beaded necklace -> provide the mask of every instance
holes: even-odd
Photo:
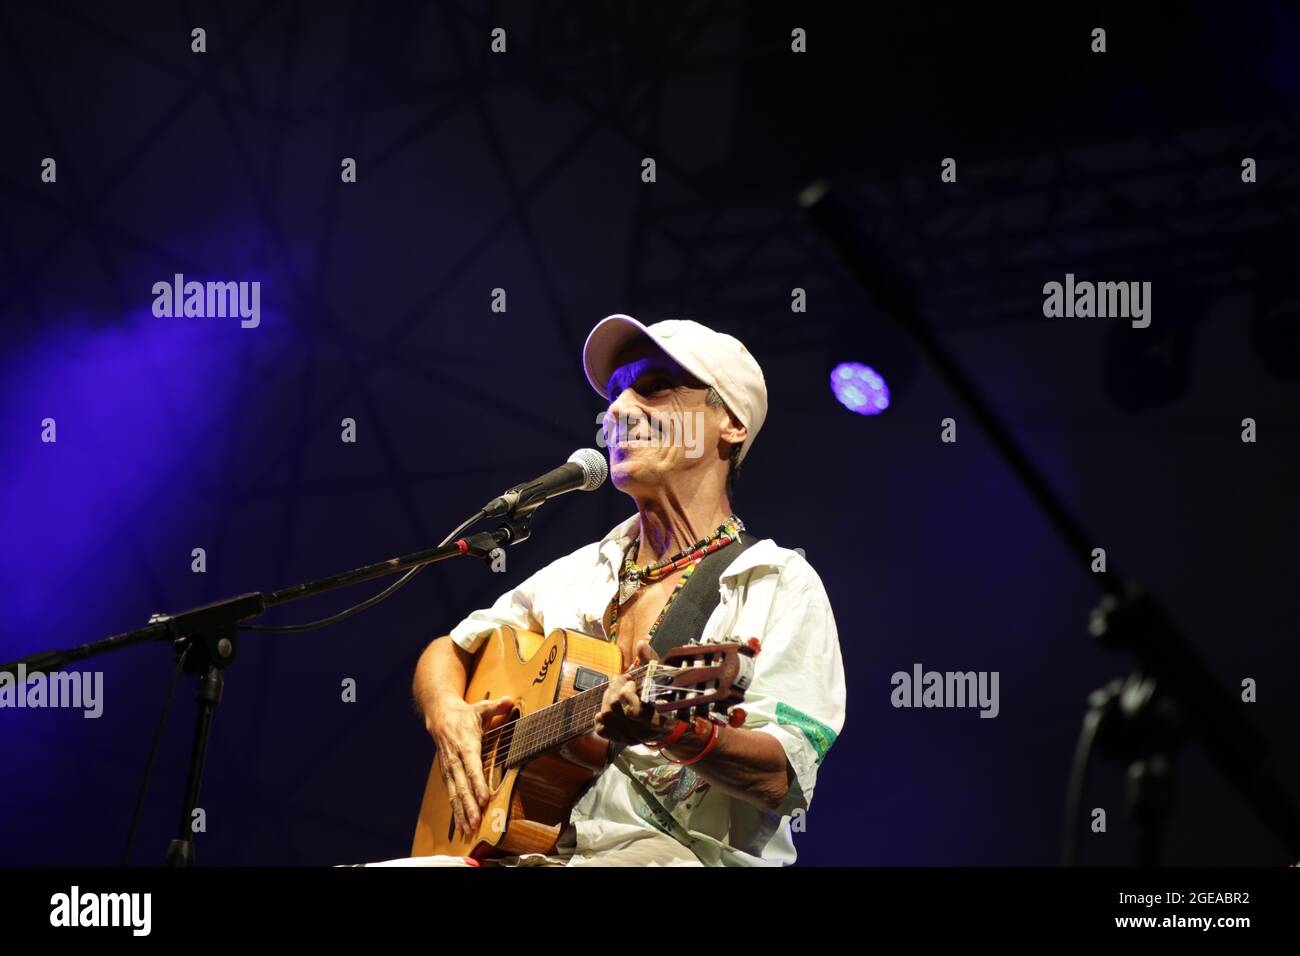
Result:
[[[635,552],[639,538],[633,539],[619,577],[619,590],[614,604],[609,632],[610,642],[617,642],[617,626],[621,606],[637,589],[645,584],[662,579],[668,574],[685,567],[684,572],[648,632],[647,639],[652,640],[670,607],[703,558],[737,540],[744,529],[744,523],[733,513],[716,529],[691,547],[659,563],[642,567],[636,566],[631,557]]]

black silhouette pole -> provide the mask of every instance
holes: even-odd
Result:
[[[855,219],[828,182],[820,179],[804,189],[797,200],[846,270],[883,311],[904,327],[997,450],[1103,595],[1090,620],[1089,631],[1105,648],[1130,653],[1139,668],[1128,677],[1092,694],[1085,728],[1103,751],[1128,765],[1128,805],[1140,828],[1138,863],[1151,866],[1160,863],[1165,822],[1173,800],[1172,753],[1187,735],[1197,738],[1263,819],[1279,835],[1293,858],[1300,857],[1300,811],[1269,770],[1265,740],[1183,638],[1156,599],[1114,570],[1091,572],[1093,541],[1016,442],[972,380],[924,322],[909,282],[887,252],[858,228]],[[1067,829],[1065,856],[1069,864],[1077,851],[1074,829]]]

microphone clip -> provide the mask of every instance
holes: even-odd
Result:
[[[511,510],[508,514],[506,523],[500,526],[498,530],[507,535],[506,544],[512,546],[527,540],[531,533],[531,525],[534,514],[543,501],[537,501],[529,505]]]

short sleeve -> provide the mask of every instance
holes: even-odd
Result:
[[[501,626],[508,625],[519,630],[541,632],[543,626],[534,611],[534,597],[539,591],[551,566],[547,566],[502,595],[488,608],[473,611],[449,632],[451,640],[468,653],[475,653],[488,635]]]
[[[742,706],[746,712],[745,728],[769,734],[781,743],[795,776],[786,799],[776,811],[782,816],[810,807],[818,768],[844,726],[846,689],[837,631],[829,601],[818,576],[802,558],[789,562],[775,578],[768,594],[763,593],[768,582],[751,582],[733,628],[733,639],[760,638],[754,678]]]

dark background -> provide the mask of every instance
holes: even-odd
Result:
[[[594,443],[600,402],[581,374],[584,335],[606,313],[693,318],[742,338],[764,366],[772,409],[739,483],[736,508],[752,530],[807,552],[835,607],[849,691],[847,726],[826,760],[798,848],[802,864],[1051,864],[1058,858],[1068,766],[1087,693],[1130,666],[1093,645],[1085,627],[1097,593],[950,393],[851,284],[793,201],[811,177],[832,174],[915,279],[927,316],[1111,560],[1158,592],[1234,699],[1243,677],[1258,680],[1259,703],[1238,705],[1267,732],[1283,777],[1296,793],[1297,481],[1300,477],[1296,312],[1300,20],[1292,4],[1091,6],[1084,12],[872,4],[866,13],[796,4],[356,3],[5,4],[0,10],[0,316],[1,660],[94,639],[233,593],[276,588],[432,545],[485,499]],[[502,576],[466,561],[429,569],[390,602],[332,629],[293,636],[245,635],[218,715],[204,791],[199,861],[211,864],[329,864],[405,856],[433,749],[410,704],[410,672],[425,643],[545,563],[601,535],[632,510],[613,487],[549,504]],[[116,863],[172,665],[167,647],[152,644],[103,658],[106,713],[0,710],[0,864]],[[1183,751],[1168,861],[1273,865],[1293,862],[1196,746]],[[184,685],[171,712],[132,861],[160,861],[178,813],[194,708]],[[919,662],[929,669],[999,671],[1002,714],[891,708],[889,675]],[[262,323],[153,318],[151,285],[179,271],[189,278],[262,281]],[[1042,316],[1043,282],[1079,279],[1153,281],[1153,325]],[[875,363],[896,391],[888,413],[865,419],[836,406],[825,383],[830,360]],[[1087,863],[1131,860],[1120,770],[1102,765],[1091,777],[1086,805],[1109,810],[1109,832],[1084,837]],[[365,588],[274,613],[278,624],[314,618],[364,596]],[[957,418],[959,442],[939,442],[939,420]],[[494,26],[508,30],[508,54],[488,52]],[[788,52],[794,26],[808,30],[808,54]],[[340,183],[341,158],[358,159],[358,183]],[[43,417],[58,419],[58,444],[39,442]],[[957,158],[959,182],[940,183],[940,160]],[[43,157],[58,159],[58,184],[39,181]],[[358,421],[358,443],[339,442],[341,418]],[[1089,52],[1094,26],[1108,29],[1108,52]],[[192,27],[207,29],[207,53],[189,52]],[[807,314],[789,311],[794,286],[808,290]],[[207,549],[207,574],[191,573],[191,548]],[[1240,182],[1244,156],[1258,160],[1259,182]],[[1244,416],[1258,420],[1258,443],[1239,440]],[[644,156],[658,160],[658,182],[640,182]],[[507,289],[508,312],[489,311],[494,287]],[[358,703],[340,702],[345,677],[358,681]]]

